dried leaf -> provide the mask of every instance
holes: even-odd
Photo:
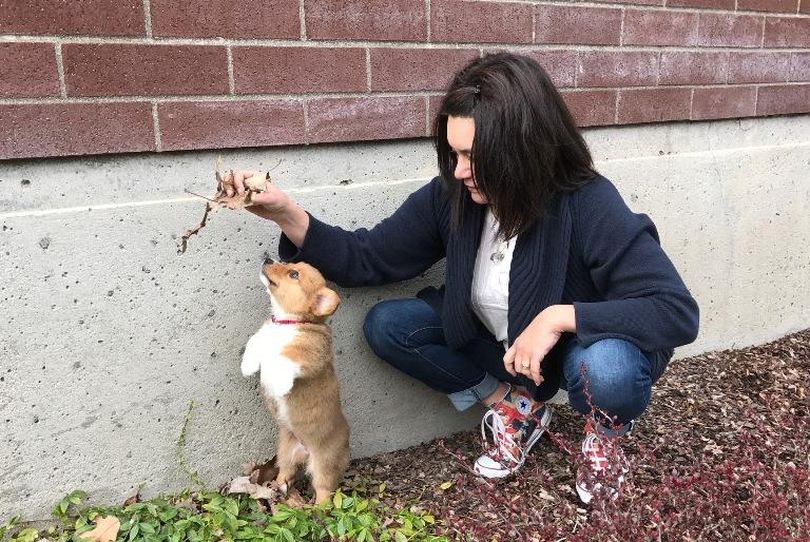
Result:
[[[256,499],[264,499],[273,501],[277,499],[279,494],[278,488],[273,486],[269,487],[251,482],[250,476],[241,476],[232,480],[224,487],[224,494],[247,494]]]
[[[270,172],[266,172],[254,175],[245,180],[246,191],[242,194],[236,194],[228,197],[225,188],[224,178],[221,171],[223,160],[219,156],[215,162],[215,178],[217,182],[217,192],[213,198],[196,195],[208,201],[203,217],[199,224],[187,230],[181,237],[177,253],[181,254],[186,251],[189,238],[197,234],[206,225],[209,214],[216,211],[220,206],[233,210],[240,209],[254,205],[252,201],[252,194],[265,191],[266,183],[271,182]]]
[[[93,530],[80,534],[79,537],[89,542],[111,542],[116,540],[120,526],[120,522],[118,518],[114,516],[105,516],[96,520],[96,526]]]

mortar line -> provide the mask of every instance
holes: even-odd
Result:
[[[430,98],[426,96],[424,97],[425,113],[425,136],[428,137],[431,135],[430,110]]]
[[[161,152],[162,149],[161,134],[158,111],[158,101],[152,101],[152,112],[153,128],[155,143],[155,147],[157,152]]]
[[[695,90],[693,87],[690,93],[689,114],[689,119],[692,120],[694,119],[694,100]]]
[[[146,36],[147,38],[152,39],[153,37],[152,25],[150,0],[143,0],[144,20]]]
[[[56,65],[58,74],[58,79],[60,91],[60,96],[63,98],[67,98],[66,84],[65,81],[64,65],[61,46],[61,42],[56,42],[55,45]]]
[[[231,96],[235,95],[235,85],[232,50],[232,47],[229,43],[226,48],[227,75],[228,77],[229,93]]]
[[[67,104],[110,104],[166,102],[201,103],[260,101],[258,102],[283,102],[292,103],[308,100],[339,98],[370,98],[369,92],[364,90],[349,93],[287,94],[242,94],[231,96],[226,94],[216,95],[115,96],[111,97],[82,97],[14,98],[0,99],[0,105],[44,105]],[[810,83],[803,81],[779,81],[775,82],[761,82],[726,84],[725,83],[666,85],[671,89],[695,88],[736,87],[758,84],[764,87],[779,86],[806,86]],[[410,98],[443,96],[442,91],[398,91],[384,92],[372,93],[373,98]],[[647,90],[663,88],[654,84],[636,86],[618,87],[611,86],[607,87],[560,87],[557,89],[564,92],[589,90],[593,91],[630,89],[637,90]]]
[[[309,99],[304,99],[302,103],[304,120],[304,125],[305,129],[304,134],[304,143],[308,145],[310,142],[310,133],[309,112],[308,105]]]
[[[430,43],[432,38],[431,31],[431,0],[425,0],[426,20],[426,42]]]
[[[365,50],[365,60],[366,76],[367,90],[370,94],[372,91],[372,76],[371,67],[370,48],[366,47]]]
[[[314,42],[288,39],[280,39],[164,38],[157,40],[143,38],[82,36],[64,35],[48,35],[47,39],[58,40],[63,44],[96,45],[141,45],[223,47],[227,45],[237,46],[321,48],[361,48],[365,47],[378,48],[411,49],[488,49],[493,48],[513,50],[517,52],[554,51],[619,52],[651,52],[660,49],[654,46],[642,45],[610,45],[600,46],[588,44],[534,44],[530,43],[510,44],[495,42],[430,42],[379,41],[361,40],[352,41],[342,40],[326,40]],[[757,51],[756,47],[738,47],[686,45],[666,46],[668,52],[704,52]],[[0,35],[0,43],[41,43],[44,38],[40,35]],[[768,52],[809,52],[810,47],[784,47],[769,47]]]
[[[300,39],[303,41],[307,41],[306,29],[305,16],[305,3],[304,5],[305,0],[299,0],[299,8],[300,30]]]

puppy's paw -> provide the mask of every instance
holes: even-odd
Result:
[[[244,354],[243,354],[240,368],[243,376],[248,377],[258,372],[261,366],[261,355],[260,357],[261,350],[255,340],[252,338],[247,343]]]
[[[287,394],[292,389],[295,379],[299,374],[300,370],[299,366],[287,358],[281,356],[272,362],[265,364],[261,371],[261,382],[263,387],[270,396],[277,397],[281,397]]]
[[[256,356],[248,356],[247,352],[243,356],[240,368],[241,368],[241,372],[244,377],[248,377],[253,375],[259,371],[261,364],[260,360],[256,359]]]

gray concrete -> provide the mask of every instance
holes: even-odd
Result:
[[[238,372],[240,350],[269,309],[256,275],[264,250],[276,251],[277,229],[247,213],[220,211],[180,257],[176,253],[176,237],[199,220],[204,204],[182,190],[211,193],[214,152],[0,162],[0,301],[0,519],[16,511],[45,518],[50,505],[65,492],[81,486],[97,501],[117,501],[142,481],[147,495],[190,485],[177,460],[176,442],[190,401],[197,403],[188,430],[186,452],[190,464],[211,487],[238,473],[240,462],[271,455],[275,429],[262,408],[254,379],[244,380]],[[600,170],[614,180],[633,209],[650,214],[660,228],[663,243],[702,306],[700,339],[678,355],[758,343],[810,326],[810,178],[810,115],[770,119],[598,129],[586,133]],[[388,213],[436,170],[430,142],[423,141],[223,152],[228,166],[270,168],[277,182],[316,215],[345,227],[369,226]],[[365,311],[381,298],[410,295],[425,284],[441,282],[441,267],[416,280],[386,288],[341,290],[344,302],[333,320],[344,405],[352,426],[352,453],[358,457],[409,445],[476,424],[480,411],[458,415],[442,396],[412,382],[372,357],[359,331]]]

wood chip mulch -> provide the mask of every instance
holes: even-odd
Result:
[[[544,436],[518,474],[502,482],[483,481],[469,469],[482,450],[478,428],[402,450],[353,461],[347,474],[347,487],[374,494],[384,482],[382,500],[393,507],[416,506],[437,516],[439,531],[454,540],[511,541],[580,540],[729,540],[810,541],[810,328],[761,346],[710,353],[674,361],[654,388],[650,408],[637,422],[632,436],[618,440],[632,468],[619,499],[599,498],[587,507],[580,503],[573,488],[582,436],[583,418],[566,405],[556,406],[551,438]]]

